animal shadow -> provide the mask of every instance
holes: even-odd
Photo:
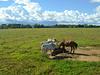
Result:
[[[77,55],[82,56],[80,55],[85,56],[91,56],[89,54],[79,53],[74,53],[74,55]],[[71,52],[71,54],[72,54],[72,53]]]
[[[66,52],[67,56],[57,56],[57,55],[53,58],[51,59],[58,60],[62,60],[68,58],[66,59],[70,58],[71,59],[76,57],[74,56],[79,56],[77,57],[82,56],[90,56],[90,55],[82,53],[73,53],[75,54],[71,53],[67,53]]]
[[[56,56],[52,59],[59,60],[67,58],[72,58],[72,56]]]

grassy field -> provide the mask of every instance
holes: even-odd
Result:
[[[0,75],[100,75],[100,62],[84,62],[80,61],[62,60],[53,60],[49,59],[41,54],[40,49],[40,42],[45,40],[48,38],[53,38],[53,37],[57,39],[58,40],[66,39],[68,40],[72,40],[76,41],[79,45],[79,47],[84,47],[91,46],[99,49],[100,51],[100,28],[72,28],[74,29],[68,28],[52,28],[48,29],[46,28],[44,29],[0,29]]]

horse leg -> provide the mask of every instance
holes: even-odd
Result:
[[[75,47],[73,47],[72,50],[72,54],[76,53],[75,52]]]
[[[75,50],[75,48],[73,47],[71,47],[71,53],[74,54]]]
[[[62,48],[63,50],[64,56],[66,56],[66,46],[64,44]]]
[[[73,47],[73,55],[75,52],[75,47]]]
[[[75,51],[75,50],[74,48],[73,51],[73,55]]]
[[[71,52],[69,53],[72,53],[73,48],[71,46]]]

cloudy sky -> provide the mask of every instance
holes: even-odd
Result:
[[[0,0],[0,23],[21,23],[25,22],[30,23],[35,23],[46,22],[44,21],[49,22],[47,21],[52,22],[60,23],[77,24],[81,23],[88,24],[95,24],[100,25],[100,0]]]

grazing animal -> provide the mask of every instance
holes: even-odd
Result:
[[[63,47],[61,48],[65,49],[65,47],[71,47],[71,49],[70,53],[73,53],[74,55],[75,49],[77,49],[78,44],[74,41],[71,40],[69,41],[64,40],[59,43],[59,48]]]
[[[46,53],[49,49],[50,51],[55,50],[55,49],[57,45],[55,39],[48,39],[48,40],[41,43],[41,51],[44,53]]]

